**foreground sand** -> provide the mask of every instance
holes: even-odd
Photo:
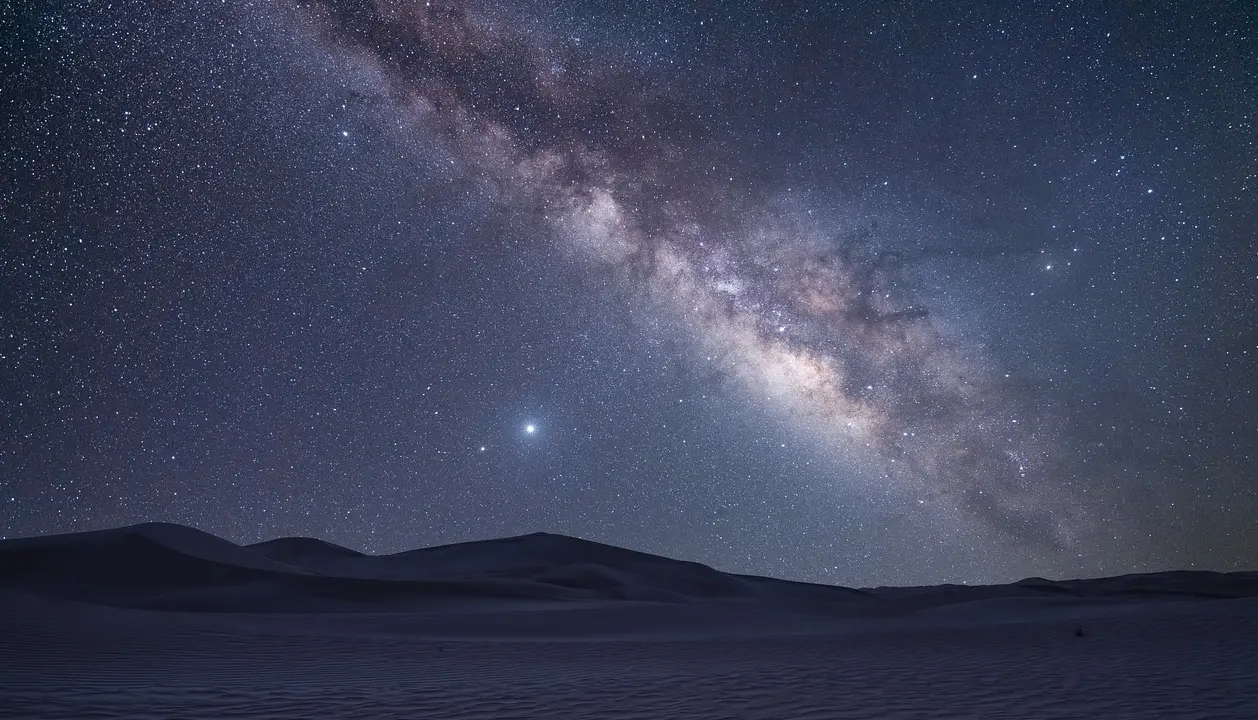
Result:
[[[783,619],[753,632],[757,618],[728,612],[704,622],[696,609],[660,608],[499,612],[484,622],[474,615],[418,618],[404,615],[326,616],[211,615],[87,607],[7,594],[0,602],[0,714],[8,718],[933,718],[1258,718],[1258,601],[1251,599],[1079,608],[1009,607],[896,620]],[[1074,622],[1082,622],[1086,636],[1074,637]],[[610,632],[598,633],[601,615]]]
[[[708,568],[553,536],[536,536],[373,559],[299,540],[282,547],[238,546],[188,529],[169,526],[0,544],[0,718],[617,718],[628,719],[687,718],[1215,718],[1258,719],[1258,600],[1254,574],[1172,573],[1069,583],[1037,581],[987,588],[929,588],[856,591],[726,575]]]

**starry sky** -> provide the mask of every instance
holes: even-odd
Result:
[[[545,530],[706,563],[724,570],[856,586],[1090,576],[1172,568],[1258,569],[1258,210],[1258,15],[1248,3],[579,1],[575,0],[270,0],[170,2],[79,0],[1,6],[0,168],[0,534],[11,537],[161,520],[189,524],[239,542],[305,534],[374,553]]]

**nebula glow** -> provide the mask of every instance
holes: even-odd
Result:
[[[682,106],[619,59],[591,53],[531,26],[514,24],[502,10],[449,2],[381,2],[369,4],[296,3],[290,21],[368,81],[362,85],[406,120],[407,142],[445,147],[463,175],[490,187],[508,211],[544,224],[556,252],[579,258],[597,272],[609,272],[648,309],[684,320],[694,361],[717,367],[767,412],[790,420],[819,455],[862,453],[881,462],[883,487],[861,487],[866,493],[896,491],[941,500],[1023,540],[1055,548],[1070,543],[1084,520],[1059,498],[1045,456],[1055,441],[1051,419],[1022,417],[980,365],[943,338],[927,309],[903,281],[904,258],[872,231],[829,231],[802,209],[789,210],[745,192],[725,177]]]

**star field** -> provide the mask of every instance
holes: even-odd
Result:
[[[970,4],[958,11],[925,3],[643,3],[264,0],[244,3],[35,3],[0,13],[5,45],[0,250],[0,534],[9,537],[166,519],[242,541],[303,534],[376,553],[546,529],[709,564],[724,570],[858,586],[1085,576],[1170,568],[1233,569],[1258,565],[1258,487],[1252,471],[1258,439],[1258,251],[1255,15],[1241,2],[1194,7]]]

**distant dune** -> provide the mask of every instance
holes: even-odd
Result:
[[[881,718],[992,717],[1013,718],[1258,718],[1258,573],[1170,572],[1064,582],[1032,578],[1007,585],[850,589],[723,573],[707,566],[544,533],[373,556],[310,538],[282,538],[244,547],[191,528],[155,523],[103,531],[0,542],[0,718],[429,718]]]
[[[681,561],[566,536],[543,533],[420,549],[384,556],[372,556],[312,538],[281,538],[243,547],[193,528],[163,523],[150,523],[111,530],[0,541],[0,587],[41,595],[120,607],[249,612],[355,612],[417,608],[488,600],[575,601],[643,601],[673,603],[732,601],[764,603],[795,609],[856,608],[887,613],[998,599],[1073,598],[1116,600],[1258,597],[1258,573],[1171,572],[1089,580],[1053,581],[1035,578],[1000,586],[948,586],[859,590],[724,573],[698,563]]]

